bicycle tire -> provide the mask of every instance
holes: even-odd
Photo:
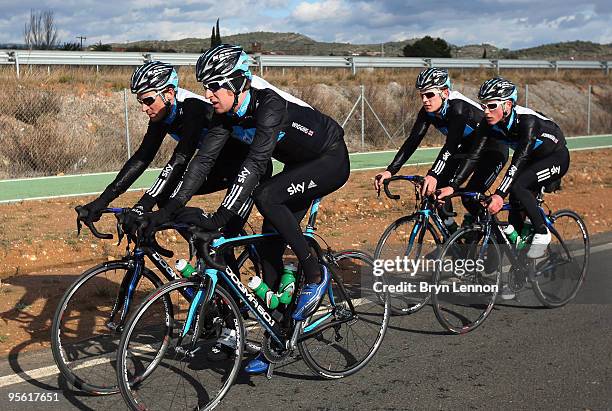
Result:
[[[120,261],[100,264],[84,272],[66,291],[56,309],[53,319],[51,331],[51,345],[54,360],[62,375],[70,385],[89,394],[104,395],[119,393],[114,369],[110,370],[104,363],[95,364],[105,357],[109,357],[111,366],[115,356],[112,341],[105,341],[107,334],[102,334],[97,337],[82,338],[78,337],[74,348],[69,348],[67,343],[68,337],[64,338],[63,328],[69,329],[68,322],[82,329],[86,326],[91,325],[115,337],[118,343],[121,331],[114,331],[100,327],[100,321],[104,319],[102,315],[91,320],[83,317],[88,313],[96,313],[98,306],[95,302],[97,298],[104,298],[104,293],[112,297],[111,306],[116,298],[117,292],[108,291],[105,287],[111,287],[114,283],[106,273],[114,270],[117,274],[113,278],[121,281],[125,275],[129,275],[133,270],[128,261]],[[162,285],[161,280],[150,270],[143,267],[141,282],[143,277],[149,282],[152,290]],[[89,356],[84,359],[74,358],[80,352],[86,355],[100,349],[106,350],[96,356]],[[87,288],[83,286],[92,286],[96,287],[94,295],[87,294]],[[80,311],[77,318],[72,318],[70,313],[77,310],[77,306]],[[140,302],[132,300],[132,307],[137,307]],[[80,370],[90,370],[88,378]]]
[[[532,278],[533,290],[539,301],[547,307],[552,308],[560,307],[568,303],[575,297],[585,280],[588,268],[590,252],[590,241],[586,225],[580,216],[572,210],[559,210],[551,215],[554,229],[550,231],[554,240],[548,245],[545,258],[536,265],[536,272]],[[569,234],[563,228],[560,219],[573,221],[578,229],[571,238],[567,238]]]
[[[368,276],[373,277],[373,259],[368,254],[354,250],[346,250],[334,254],[333,259],[339,266],[330,268],[333,274],[329,284],[333,294],[327,293],[318,311],[307,320],[305,328],[328,315],[337,320],[348,314],[348,301],[342,301],[343,295],[348,295],[358,316],[351,320],[317,332],[298,343],[299,352],[307,365],[316,374],[327,379],[337,379],[351,375],[362,369],[373,357],[379,349],[387,329],[390,316],[390,311],[388,299],[382,305],[373,289],[364,289],[370,286]],[[356,345],[347,340],[351,333],[367,344],[362,352],[354,352]],[[346,345],[338,344],[342,341],[339,329],[343,329]],[[346,284],[341,283],[338,277],[341,271],[345,276]],[[355,281],[365,275],[367,280],[360,284]]]
[[[468,275],[457,275],[454,268],[451,274],[444,274],[442,269],[436,269],[433,284],[438,287],[444,287],[432,292],[432,303],[436,317],[441,325],[450,332],[456,334],[464,334],[474,330],[484,322],[491,312],[501,286],[502,260],[502,255],[499,247],[493,236],[488,237],[486,251],[482,251],[484,245],[480,244],[484,237],[484,228],[478,225],[472,225],[460,229],[452,235],[444,245],[439,255],[440,267],[446,266],[447,257],[452,254],[451,258],[468,260],[475,257],[480,258],[487,252],[487,260],[492,263],[487,269],[491,272],[476,273]],[[489,285],[493,290],[482,295],[476,292],[470,293],[461,290],[460,285],[478,285],[479,281],[483,285]],[[460,244],[461,239],[465,241],[465,245]],[[449,290],[440,294],[441,290]],[[453,283],[466,283],[457,285]],[[492,256],[490,250],[494,250]],[[470,238],[470,233],[474,233]],[[474,239],[478,239],[475,244]]]
[[[385,229],[378,242],[375,251],[374,260],[387,259],[394,259],[399,256],[400,248],[403,254],[413,260],[418,260],[424,254],[430,254],[436,250],[428,250],[423,251],[423,241],[425,238],[424,228],[421,226],[418,230],[416,241],[416,253],[410,256],[413,250],[412,245],[408,244],[390,246],[395,249],[384,253],[384,250],[393,234],[402,232],[402,226],[411,227],[405,230],[406,233],[411,233],[415,225],[421,217],[415,213],[411,215],[402,217],[393,222]],[[393,315],[407,315],[415,313],[425,306],[429,302],[431,297],[430,293],[411,292],[400,294],[394,293],[390,294],[390,307]],[[418,277],[407,274],[410,283],[417,284],[424,282],[431,283],[431,278],[434,273],[424,273]],[[432,238],[436,248],[440,245],[440,241],[430,224],[427,228],[428,235]],[[397,279],[392,281],[391,276],[385,275],[387,278],[387,283],[400,283],[403,277],[398,276]]]
[[[175,317],[166,319],[164,330],[154,329],[146,325],[146,314],[160,299],[165,298],[171,301],[186,301],[179,296],[179,290],[189,288],[198,289],[200,279],[178,279],[165,284],[149,296],[131,316],[126,324],[117,353],[117,378],[122,396],[128,406],[134,410],[146,410],[152,407],[166,409],[178,408],[209,410],[218,405],[232,385],[240,369],[243,350],[244,325],[237,303],[221,285],[216,285],[212,301],[222,301],[230,310],[235,328],[236,344],[233,357],[222,363],[229,372],[222,374],[226,377],[221,380],[221,387],[213,394],[209,394],[199,380],[203,374],[215,371],[212,365],[223,368],[220,362],[213,363],[206,358],[207,347],[218,340],[218,336],[202,335],[198,341],[199,349],[192,350],[193,358],[181,353],[173,346],[182,327],[180,318],[188,311],[175,307]],[[133,373],[139,363],[148,362],[151,357],[147,350],[155,332],[159,333],[160,341],[170,341],[165,350],[156,350],[157,356],[149,363],[154,363],[154,368],[147,366],[148,374],[142,377]],[[138,326],[140,321],[144,321],[143,332],[143,339],[139,339]],[[187,335],[181,346],[190,348],[191,336]],[[152,390],[151,398],[144,392],[145,388]],[[175,391],[170,396],[165,392],[175,387]],[[179,387],[183,397],[176,400]],[[213,381],[219,380],[218,375],[213,375]],[[164,405],[163,401],[171,401],[169,405]],[[196,404],[186,403],[195,400]]]

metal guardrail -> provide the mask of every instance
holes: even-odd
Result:
[[[359,68],[419,68],[432,66],[450,68],[477,68],[508,69],[592,69],[604,70],[608,75],[612,61],[582,61],[516,60],[461,59],[445,58],[370,57],[356,56],[299,56],[277,55],[256,55],[251,57],[251,65],[258,67],[260,71],[267,67],[309,67],[350,68],[354,73]],[[107,66],[136,66],[151,60],[161,60],[177,66],[191,66],[195,64],[200,54],[114,52],[44,51],[40,50],[0,50],[0,64],[14,64],[18,73],[20,65],[84,65]]]

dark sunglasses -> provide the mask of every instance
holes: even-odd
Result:
[[[160,91],[155,94],[150,96],[144,97],[146,98],[141,99],[137,97],[137,100],[139,104],[144,104],[148,106],[150,106],[155,103],[156,98],[164,91]]]
[[[480,103],[481,106],[483,110],[489,109],[487,110],[491,111],[495,110],[501,106],[502,106],[503,102],[499,101],[495,101],[497,102],[485,103]]]
[[[437,95],[439,93],[431,92],[424,92],[426,93],[421,93],[421,96],[423,96],[427,98],[427,99],[431,99]]]
[[[225,85],[231,81],[230,79],[223,79],[225,80],[212,82],[205,84],[203,84],[204,89],[210,91],[214,93],[218,91],[222,88],[226,88]]]

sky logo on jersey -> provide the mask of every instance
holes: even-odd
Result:
[[[240,183],[244,183],[246,179],[251,173],[246,167],[243,167],[243,169],[238,176],[238,177],[237,181]]]
[[[514,165],[512,165],[509,170],[508,172],[508,176],[514,176],[517,170],[517,167]]]
[[[305,185],[305,183],[304,182],[296,184],[292,183],[290,184],[292,185],[287,188],[287,192],[292,196],[295,194],[300,193],[304,193]]]
[[[168,177],[171,172],[172,172],[173,168],[170,164],[167,164],[163,170],[162,171],[161,176],[164,177]]]
[[[556,174],[560,174],[561,167],[559,166],[552,166],[550,169],[550,171],[552,175]]]
[[[314,132],[306,127],[296,122],[292,122],[292,127],[308,135],[309,136],[313,136]]]

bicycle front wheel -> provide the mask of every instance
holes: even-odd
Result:
[[[51,345],[54,359],[61,373],[73,387],[92,394],[113,394],[119,391],[116,378],[115,359],[122,329],[119,320],[125,309],[124,301],[117,301],[121,285],[125,278],[131,279],[134,270],[127,261],[119,261],[101,264],[86,271],[67,289],[55,312],[52,325]],[[137,308],[149,293],[162,284],[160,279],[150,270],[143,268],[142,275],[137,283],[133,284],[134,292],[128,310]],[[114,305],[118,303],[115,315],[111,318]]]
[[[362,369],[373,357],[382,343],[390,317],[390,311],[388,297],[381,300],[372,288],[373,278],[373,257],[359,251],[348,250],[339,252],[333,255],[333,264],[328,265],[332,273],[330,286],[317,312],[311,316],[304,327],[303,334],[298,345],[299,352],[309,368],[322,377],[332,379],[345,377]]]
[[[205,317],[201,319],[202,332],[196,343],[192,342],[194,323],[187,327],[188,331],[184,338],[180,338],[186,321],[197,321],[198,301],[204,300],[195,296],[192,305],[182,296],[196,291],[200,283],[198,279],[179,279],[166,284],[149,296],[127,322],[119,347],[117,357],[117,377],[122,396],[132,410],[158,410],[190,409],[207,410],[214,408],[228,391],[235,379],[240,367],[243,345],[244,328],[238,306],[225,289],[217,284]],[[212,348],[219,340],[220,335],[226,336],[225,340],[229,345],[226,359],[211,355]],[[162,318],[164,300],[171,301],[174,317]],[[193,316],[189,315],[191,307]]]
[[[536,261],[535,270],[532,281],[534,293],[541,303],[550,308],[563,306],[574,298],[584,281],[588,268],[590,249],[589,237],[585,223],[578,214],[570,210],[560,210],[552,215],[553,226],[551,230],[552,240],[547,249],[543,259]]]
[[[389,225],[379,240],[374,255],[375,261],[389,260],[394,261],[398,258],[409,263],[418,261],[422,257],[431,260],[437,257],[439,239],[431,227],[424,228],[421,216],[415,215],[400,218]],[[385,271],[384,275],[386,283],[393,286],[403,285],[411,288],[409,292],[389,292],[391,310],[394,315],[405,315],[415,313],[428,303],[431,294],[427,291],[421,291],[422,284],[430,285],[434,273],[425,264],[419,265],[416,270],[412,270],[414,265],[408,264],[403,271]],[[407,287],[399,287],[398,289],[404,289]]]
[[[502,257],[498,245],[492,237],[486,237],[483,228],[475,225],[461,229],[454,233],[442,248],[434,276],[432,295],[432,300],[435,314],[441,325],[449,331],[456,334],[462,334],[473,330],[483,323],[490,313],[501,285]]]

